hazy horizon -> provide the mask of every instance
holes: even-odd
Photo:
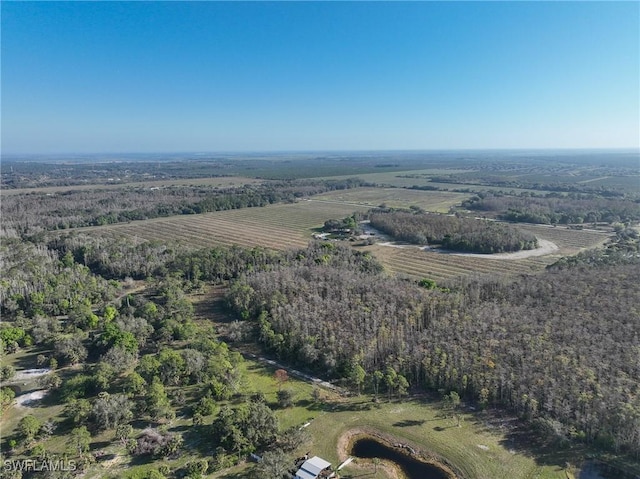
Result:
[[[621,155],[637,157],[640,166],[640,148],[562,148],[558,149],[544,148],[516,148],[504,149],[496,148],[474,149],[426,149],[404,150],[298,150],[266,151],[211,151],[207,152],[187,151],[141,152],[94,152],[38,153],[2,153],[2,159],[6,161],[72,161],[93,160],[100,159],[106,161],[140,161],[213,160],[225,157],[240,159],[287,159],[294,160],[315,159],[319,156],[326,156],[330,159],[341,158],[348,156],[358,159],[368,156],[385,157],[389,159],[407,157],[412,157],[417,155],[444,156],[476,155],[478,160],[507,158],[519,156],[588,156],[601,154]]]

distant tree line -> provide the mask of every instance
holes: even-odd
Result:
[[[592,264],[582,262],[549,269],[545,274],[518,278],[468,278],[451,282],[446,288],[424,288],[350,266],[314,264],[293,264],[247,275],[232,286],[228,301],[241,317],[252,319],[258,341],[282,358],[350,380],[354,387],[367,386],[371,392],[385,391],[389,396],[406,394],[407,388],[452,391],[484,407],[493,404],[509,407],[560,441],[573,437],[620,450],[640,451],[640,364],[637,360],[640,319],[636,305],[640,303],[640,259],[627,255],[621,260],[611,258]]]
[[[388,154],[373,155],[368,153],[363,155],[356,154],[308,155],[288,155],[284,159],[280,154],[250,155],[187,155],[173,154],[163,155],[151,154],[129,155],[125,158],[118,157],[104,158],[95,157],[41,158],[17,158],[3,157],[3,167],[0,176],[0,188],[5,189],[31,188],[96,184],[109,185],[164,180],[213,178],[234,176],[263,179],[284,180],[365,174],[383,171],[399,171],[425,168],[425,163],[437,168],[447,168],[450,160],[419,153],[394,153],[394,163],[388,163]],[[466,158],[466,163],[474,163]]]
[[[298,198],[338,189],[354,188],[366,184],[358,179],[339,180],[302,180],[268,183],[231,188],[199,187],[168,187],[162,188],[126,187],[110,189],[78,190],[59,193],[32,193],[3,196],[0,211],[3,219],[0,232],[3,237],[28,237],[44,231],[90,226],[95,226],[176,215],[193,214],[250,207],[259,207],[282,202],[294,202]]]
[[[403,210],[384,210],[380,209],[370,211],[369,216],[371,226],[393,237],[398,240],[421,245],[435,244],[451,250],[478,253],[498,253],[537,248],[537,239],[532,235],[505,224],[478,219]]]
[[[430,181],[437,183],[443,183],[457,185],[455,191],[460,189],[460,185],[467,185],[477,190],[481,186],[500,187],[507,191],[515,189],[522,189],[548,191],[559,193],[582,194],[596,195],[601,197],[614,198],[622,198],[626,196],[625,192],[601,185],[592,187],[589,183],[566,182],[561,180],[554,180],[553,176],[557,173],[560,177],[569,175],[565,166],[555,169],[558,171],[547,171],[545,181],[534,181],[523,179],[513,180],[501,175],[505,171],[497,168],[497,175],[485,175],[479,176],[472,172],[466,175],[431,176]],[[637,175],[637,171],[632,168],[610,169],[604,168],[602,176],[622,176]],[[591,179],[598,178],[596,173]],[[532,177],[537,176],[532,173]]]
[[[626,223],[640,220],[640,200],[618,198],[614,199],[590,195],[575,195],[565,196],[558,194],[549,194],[544,197],[536,196],[515,196],[486,193],[478,195],[462,203],[462,207],[475,211],[484,212],[496,215],[500,218],[508,221],[547,224],[575,224],[604,222],[612,224],[618,222]]]

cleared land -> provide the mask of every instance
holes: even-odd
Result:
[[[401,188],[409,188],[413,186],[430,186],[440,188],[444,190],[467,190],[471,192],[486,191],[512,191],[516,193],[525,192],[530,192],[540,194],[548,191],[502,186],[494,186],[476,185],[464,183],[440,183],[431,181],[431,176],[436,176],[463,173],[469,172],[469,170],[456,170],[426,169],[424,170],[414,170],[359,174],[355,175],[346,175],[326,177],[328,179],[343,179],[356,177],[370,183]]]
[[[313,229],[322,226],[326,220],[350,215],[355,211],[365,211],[369,208],[356,205],[316,201],[301,201],[294,204],[280,204],[259,208],[249,208],[216,212],[199,215],[178,216],[100,227],[84,228],[80,230],[102,235],[137,237],[148,240],[163,240],[178,241],[186,246],[205,247],[220,245],[260,246],[277,249],[283,249],[306,246],[312,238]]]
[[[424,278],[439,280],[476,273],[518,274],[539,271],[566,255],[574,254],[584,249],[596,247],[602,244],[611,236],[607,233],[588,230],[572,230],[565,227],[550,227],[542,225],[532,225],[526,224],[517,227],[533,234],[540,239],[550,241],[559,247],[552,254],[541,256],[518,259],[508,259],[492,258],[489,254],[482,257],[475,255],[453,254],[418,249],[415,245],[400,248],[378,245],[367,246],[362,248],[371,252],[379,259],[388,271],[396,274],[410,277],[415,279]]]
[[[402,208],[407,208],[414,205],[429,211],[447,213],[452,206],[459,205],[465,200],[471,197],[471,194],[453,192],[412,190],[400,188],[355,188],[348,190],[342,190],[329,192],[314,196],[311,201],[331,201],[371,207],[376,207],[384,203],[387,207]]]
[[[329,219],[345,217],[356,211],[367,211],[370,207],[346,201],[349,197],[334,201],[314,197],[294,204],[281,204],[258,208],[250,208],[195,215],[179,216],[99,227],[83,228],[79,230],[102,236],[116,236],[135,237],[147,240],[167,240],[179,242],[186,247],[208,247],[219,245],[261,246],[281,250],[306,246],[312,237],[313,230]],[[526,224],[518,227],[558,246],[557,250],[548,255],[518,259],[504,259],[488,256],[478,257],[420,250],[416,247],[396,248],[377,244],[359,247],[374,254],[389,272],[413,278],[430,278],[437,281],[452,277],[477,273],[497,273],[516,274],[540,271],[563,256],[577,253],[583,249],[599,246],[609,238],[609,233],[590,230],[572,230],[565,227],[554,227]],[[444,201],[439,192],[416,192],[421,193],[434,193],[435,205]],[[343,192],[333,192],[336,197]]]

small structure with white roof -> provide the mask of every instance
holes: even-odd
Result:
[[[316,479],[320,477],[327,477],[331,474],[328,470],[332,464],[316,455],[303,463],[295,475],[295,479]]]

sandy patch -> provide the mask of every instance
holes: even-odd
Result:
[[[121,464],[125,462],[125,457],[122,455],[116,455],[113,459],[109,459],[102,462],[101,465],[103,468],[108,469],[114,468]]]
[[[388,242],[377,243],[378,245],[383,246],[397,248],[412,248],[436,253],[486,259],[495,259],[514,260],[547,255],[553,253],[559,249],[556,244],[548,240],[538,239],[539,247],[531,250],[525,250],[509,253],[482,254],[457,252],[428,246],[421,246],[404,243]]]
[[[46,394],[48,390],[37,390],[29,393],[23,394],[15,398],[16,404],[19,407],[29,407],[34,403],[41,400]]]
[[[28,381],[35,378],[46,375],[52,371],[48,368],[42,368],[40,369],[29,369],[25,370],[17,371],[15,375],[10,381]]]
[[[548,240],[538,239],[538,248],[529,250],[525,250],[509,253],[483,254],[447,252],[447,254],[489,259],[505,259],[509,260],[518,259],[525,259],[525,258],[542,256],[550,254],[558,250],[559,248],[556,244]]]

